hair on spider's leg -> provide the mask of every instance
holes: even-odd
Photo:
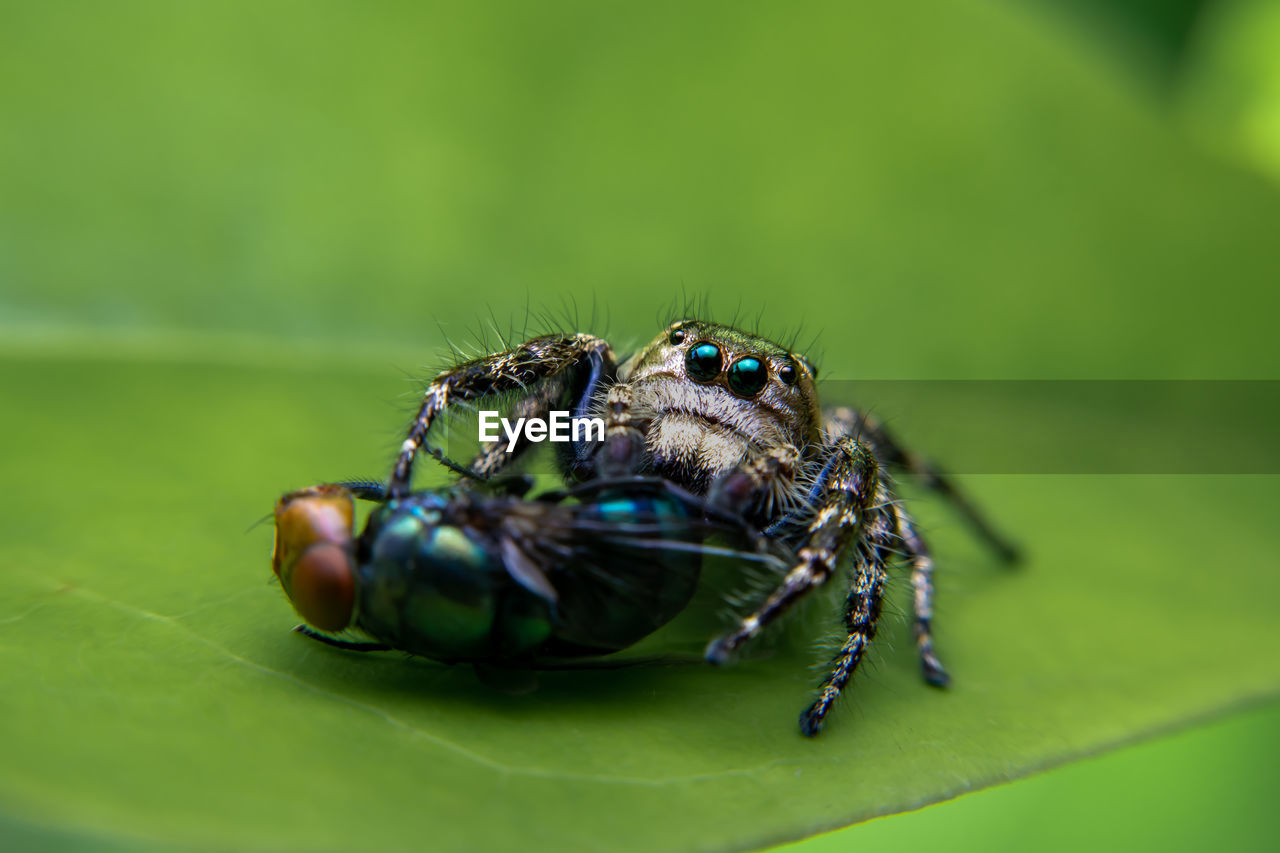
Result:
[[[778,516],[763,532],[765,536],[772,537],[778,535],[821,502],[829,488],[829,483],[833,470],[843,462],[838,454],[832,454],[822,465],[821,469],[814,474],[809,487],[794,508]]]
[[[445,345],[450,352],[449,364],[456,365],[466,360],[464,353],[454,342],[451,335],[447,331],[442,321],[437,317],[435,321]]]
[[[869,507],[876,503],[881,491],[877,463],[871,450],[846,436],[830,449],[837,462],[824,467],[824,476],[819,492],[822,496],[796,554],[798,561],[764,602],[750,615],[741,620],[737,629],[714,640],[706,649],[706,658],[713,663],[725,663],[737,648],[758,634],[762,628],[777,618],[802,596],[823,583],[833,574],[839,559],[864,523]]]
[[[485,444],[473,458],[466,472],[466,476],[482,481],[488,481],[510,464],[512,459],[528,449],[529,441],[522,431],[513,444],[508,434],[499,435],[497,441]],[[518,398],[508,415],[512,420],[547,418],[552,405],[563,393],[567,387],[566,377],[562,374],[547,379],[525,396]]]
[[[522,390],[537,382],[566,370],[588,366],[595,359],[614,369],[613,352],[606,341],[586,334],[550,335],[532,339],[510,349],[460,364],[438,375],[426,390],[395,461],[388,485],[390,497],[401,497],[409,491],[412,466],[417,453],[426,443],[428,435],[437,418],[454,402],[472,401],[493,395]]]
[[[738,648],[759,634],[761,630],[778,618],[803,596],[822,583],[830,576],[833,556],[828,554],[815,554],[803,548],[800,554],[801,562],[790,570],[779,584],[753,613],[740,619],[736,628],[712,641],[704,652],[707,661],[714,664],[725,664]]]
[[[934,587],[933,582],[933,562],[928,546],[916,529],[911,519],[899,503],[894,502],[887,506],[895,519],[897,528],[912,566],[911,581],[913,593],[914,630],[923,676],[928,684],[939,687],[947,687],[950,678],[934,649],[932,630]]]
[[[890,524],[886,513],[878,512],[875,521],[867,528],[865,549],[860,548],[852,585],[844,606],[846,638],[835,657],[827,676],[819,687],[816,699],[799,717],[801,733],[807,737],[815,737],[822,729],[826,714],[855,673],[874,637],[882,606],[886,576],[886,551],[880,546],[891,539]]]
[[[881,420],[873,415],[850,408],[839,408],[832,411],[826,418],[829,431],[838,431],[859,436],[874,445],[879,455],[890,468],[919,476],[923,486],[947,499],[957,510],[975,535],[997,554],[1006,563],[1015,564],[1021,560],[1020,549],[997,530],[946,473],[929,461],[913,453],[896,440]]]

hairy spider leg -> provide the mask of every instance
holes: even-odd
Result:
[[[527,389],[535,383],[569,370],[582,370],[587,377],[613,372],[615,363],[613,353],[607,342],[590,334],[540,336],[506,351],[465,362],[439,374],[427,389],[393,467],[388,486],[389,495],[394,498],[402,497],[409,492],[412,465],[417,452],[424,446],[429,432],[437,417],[454,401],[469,401],[492,395]]]
[[[832,662],[828,675],[819,686],[815,700],[800,716],[801,733],[808,737],[814,737],[821,731],[825,716],[853,675],[874,637],[881,610],[887,573],[886,566],[893,553],[892,547],[896,540],[890,518],[882,506],[871,509],[873,517],[864,529],[863,541],[858,548],[852,584],[844,606],[845,640]]]
[[[532,444],[523,431],[518,433],[513,444],[504,431],[500,431],[498,441],[484,445],[470,463],[469,470],[474,477],[480,480],[489,480],[501,471]],[[552,406],[563,394],[568,386],[568,377],[562,373],[546,379],[528,395],[517,400],[507,415],[511,419],[547,418]]]
[[[896,529],[912,566],[911,581],[913,592],[914,628],[917,648],[925,681],[932,685],[944,688],[949,682],[949,677],[935,651],[932,636],[933,599],[934,595],[933,578],[934,564],[928,546],[916,529],[912,520],[900,503],[893,502],[887,508],[893,517]]]
[[[949,677],[935,651],[932,632],[934,588],[933,581],[934,563],[930,549],[903,506],[895,498],[886,480],[882,479],[878,486],[883,492],[881,501],[903,550],[903,554],[910,562],[913,593],[914,629],[924,678],[928,684],[941,687],[949,684]],[[830,490],[829,476],[841,462],[840,454],[832,454],[828,458],[809,496],[808,503],[820,506],[823,502],[823,495]],[[763,532],[767,536],[777,536],[792,516],[785,516]],[[848,436],[852,434],[840,426],[832,434]],[[882,562],[892,562],[895,554],[885,558]],[[844,652],[849,654],[853,650],[847,647]],[[861,564],[856,571],[864,571]]]
[[[994,527],[947,474],[931,462],[902,446],[880,420],[869,414],[845,406],[828,412],[826,425],[829,435],[856,435],[873,444],[884,463],[892,469],[921,477],[923,487],[939,494],[951,502],[978,538],[985,542],[1005,563],[1013,564],[1020,560],[1019,548],[1000,533]]]
[[[865,525],[872,508],[884,502],[885,493],[879,481],[879,467],[872,450],[849,436],[840,439],[832,451],[841,461],[825,470],[824,502],[805,531],[805,543],[797,552],[798,562],[786,575],[780,584],[752,614],[742,619],[737,629],[714,640],[705,652],[711,663],[725,663],[735,649],[758,634],[762,628],[777,618],[802,596],[823,583],[834,573],[840,557],[849,544]]]

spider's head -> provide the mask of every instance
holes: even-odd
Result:
[[[820,426],[820,411],[815,385],[816,370],[806,358],[760,336],[725,325],[690,319],[674,322],[622,367],[623,381],[648,388],[644,401],[659,418],[670,415],[683,419],[694,419],[723,429],[755,445],[767,447],[786,442],[801,448],[817,436]]]
[[[278,500],[274,513],[276,530],[272,567],[284,590],[300,616],[309,624],[324,631],[341,631],[350,625],[355,605],[356,577],[353,550],[354,499],[351,492],[344,487],[325,484],[287,493]]]

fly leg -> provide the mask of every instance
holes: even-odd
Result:
[[[348,641],[321,633],[305,625],[298,625],[293,630],[302,635],[321,643],[337,648],[350,651],[365,652],[386,651],[392,649],[389,645],[373,642]]]

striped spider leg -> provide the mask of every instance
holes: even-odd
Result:
[[[605,340],[586,334],[539,336],[508,350],[468,361],[440,373],[428,387],[394,464],[388,487],[390,497],[402,497],[409,492],[412,464],[437,418],[452,402],[475,400],[486,396],[524,390],[543,380],[551,380],[534,394],[523,397],[517,406],[523,416],[543,414],[566,390],[574,393],[578,414],[584,414],[597,386],[610,379],[616,370],[612,349]],[[481,453],[473,463],[472,470],[460,469],[458,473],[483,479],[493,475],[516,456],[523,446],[507,451],[505,438]],[[590,448],[574,448],[578,455],[588,455]]]

